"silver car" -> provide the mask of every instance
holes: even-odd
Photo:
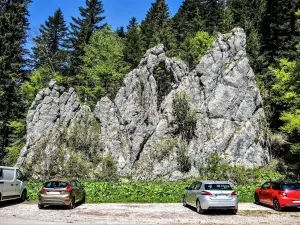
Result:
[[[187,187],[183,199],[183,206],[189,205],[195,207],[198,213],[203,213],[209,209],[221,209],[230,210],[234,214],[236,214],[238,210],[238,198],[237,194],[231,187],[229,182],[223,181],[198,181],[193,183]]]

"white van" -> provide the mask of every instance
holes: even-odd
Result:
[[[25,201],[27,197],[27,181],[25,177],[21,171],[17,168],[0,166],[0,202],[3,201],[15,199],[20,199],[21,201]]]

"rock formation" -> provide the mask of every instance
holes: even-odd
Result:
[[[249,167],[263,166],[269,159],[268,151],[264,145],[263,129],[264,121],[264,112],[262,108],[262,100],[255,82],[255,76],[248,62],[246,51],[246,37],[242,29],[236,28],[231,33],[219,36],[194,70],[190,71],[187,65],[183,61],[168,58],[161,44],[147,51],[137,68],[125,76],[124,85],[113,100],[106,97],[102,98],[97,104],[94,112],[88,107],[80,104],[73,89],[65,90],[57,86],[52,81],[47,89],[40,91],[31,107],[27,117],[27,140],[17,164],[28,169],[37,177],[48,176],[63,172],[71,162],[79,165],[83,164],[87,169],[86,177],[94,177],[101,173],[105,156],[110,155],[116,164],[118,172],[122,176],[137,179],[149,180],[156,179],[175,180],[199,175],[199,169],[212,153],[218,153],[225,157],[229,163]],[[175,107],[176,101],[180,107]]]

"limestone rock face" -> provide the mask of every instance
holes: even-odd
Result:
[[[120,175],[136,179],[150,180],[155,179],[175,180],[199,175],[199,169],[213,152],[225,156],[228,163],[250,167],[263,166],[269,159],[268,151],[264,145],[262,126],[264,122],[264,112],[262,108],[262,100],[255,82],[255,76],[248,62],[246,51],[246,37],[243,29],[235,28],[230,34],[220,35],[194,70],[190,71],[187,65],[182,61],[167,57],[161,44],[148,50],[138,67],[125,76],[124,85],[113,100],[106,97],[102,98],[97,104],[94,113],[86,106],[81,106],[76,96],[74,89],[65,90],[57,87],[52,81],[47,89],[41,91],[36,97],[27,116],[27,141],[18,162],[20,166],[30,165],[30,169],[34,168],[33,162],[38,152],[43,155],[43,159],[39,161],[43,168],[49,168],[54,165],[61,167],[60,161],[52,158],[57,152],[63,151],[64,163],[70,159],[69,154],[81,154],[88,161],[99,157],[91,166],[89,177],[93,177],[94,171],[101,167],[101,159],[106,155],[111,155],[117,166]],[[174,102],[179,95],[187,96],[189,108],[193,112],[194,124],[192,135],[187,139],[179,129],[180,121],[176,120],[174,112]],[[76,142],[75,148],[70,144],[74,130],[85,130],[85,143],[84,148]],[[60,136],[66,136],[67,141],[62,141]],[[73,153],[67,153],[71,145]],[[163,83],[168,79],[167,86]],[[46,145],[42,140],[47,139]],[[44,143],[42,148],[40,142]],[[43,176],[47,173],[45,169]],[[35,171],[38,177],[39,172]]]

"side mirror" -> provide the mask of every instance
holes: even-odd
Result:
[[[190,189],[188,186],[184,188],[187,190],[191,190]]]

